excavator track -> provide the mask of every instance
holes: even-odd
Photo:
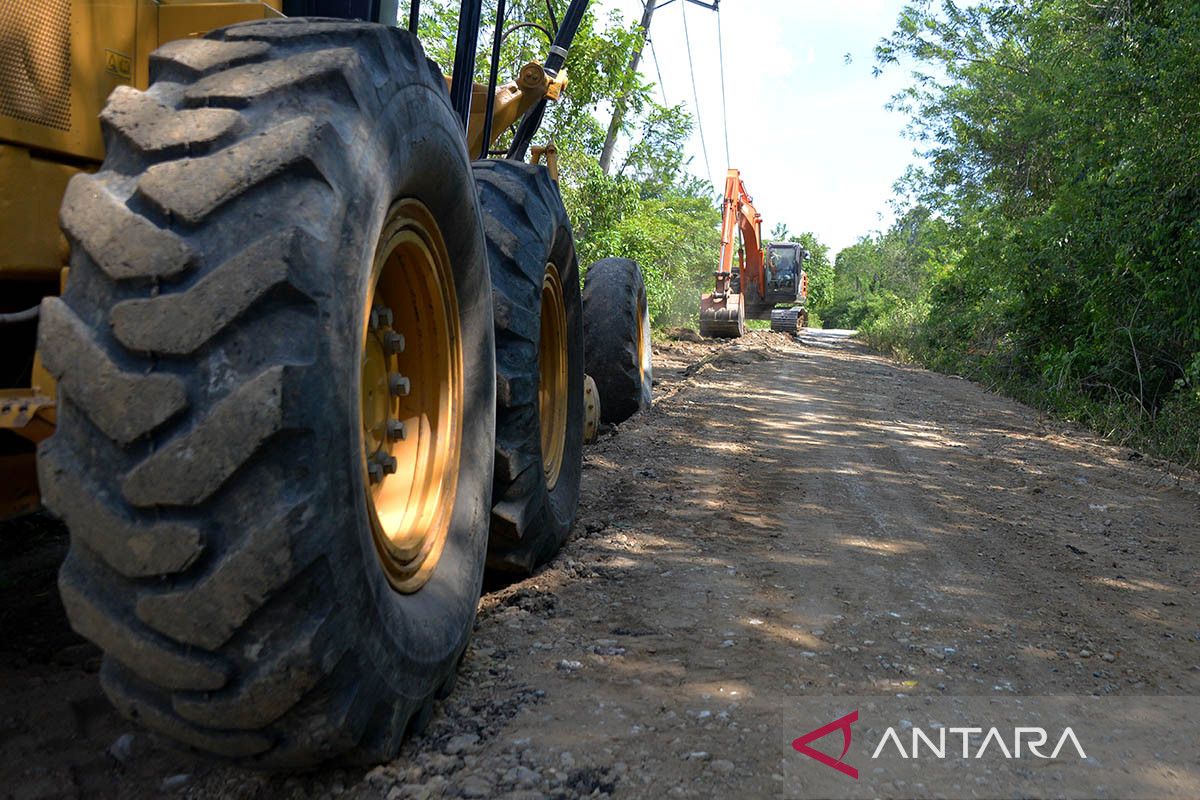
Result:
[[[783,309],[775,309],[771,311],[770,327],[771,331],[797,334],[806,321],[807,316],[803,309],[797,308],[787,308]]]

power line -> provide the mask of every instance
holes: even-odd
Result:
[[[723,37],[719,7],[716,12],[717,22],[720,72],[722,107],[722,116],[727,168],[732,164],[729,139],[725,74],[725,62],[723,52]]]
[[[686,1],[680,5],[689,61],[689,68],[694,97],[697,125],[700,135],[702,150],[707,171],[711,180],[713,176],[709,160],[704,132],[695,76],[694,64],[686,15]]]
[[[665,90],[665,85],[662,76],[660,63],[657,57],[652,39],[647,39],[650,46],[651,53],[654,60],[658,79],[658,83],[664,106],[670,106]]]

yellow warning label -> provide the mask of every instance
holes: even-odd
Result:
[[[106,71],[128,81],[132,78],[132,61],[130,57],[126,55],[105,49]]]

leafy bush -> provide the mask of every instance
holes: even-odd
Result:
[[[911,3],[900,15],[895,32],[876,49],[880,69],[907,60],[917,69],[913,86],[895,102],[912,117],[911,130],[925,148],[927,167],[909,171],[896,188],[911,210],[889,232],[865,239],[838,254],[833,295],[825,318],[861,327],[867,340],[941,370],[967,375],[1122,440],[1189,464],[1200,463],[1200,184],[1200,129],[1195,118],[1200,96],[1200,4],[1078,0],[1034,0],[965,6],[948,1]]]

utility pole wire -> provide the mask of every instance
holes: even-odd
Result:
[[[717,8],[717,24],[721,87],[723,127],[726,157],[726,167],[729,168],[732,164],[729,138],[725,72],[725,61],[723,53],[723,37],[720,12]]]
[[[662,98],[664,106],[670,107],[665,88],[665,84],[662,77],[661,68],[652,39],[647,41],[650,46],[651,54],[654,61],[658,80],[658,84]]]
[[[689,69],[693,91],[697,125],[699,132],[706,169],[712,181],[713,175],[709,160],[704,132],[695,76],[694,64],[686,15],[686,3],[681,3],[681,12],[689,61]]]

